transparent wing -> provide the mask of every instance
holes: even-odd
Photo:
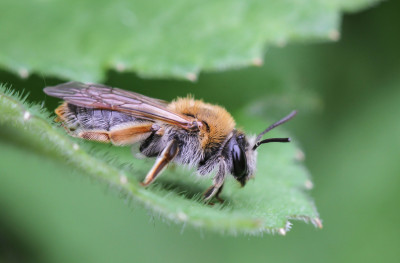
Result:
[[[137,93],[114,88],[99,84],[86,84],[78,82],[69,82],[51,87],[45,87],[44,92],[48,95],[62,99],[71,104],[83,107],[120,111],[138,118],[154,121],[157,120],[170,124],[178,126],[188,130],[198,130],[200,123],[195,119],[172,111],[167,108],[167,102],[142,95]]]

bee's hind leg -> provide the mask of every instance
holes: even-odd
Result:
[[[203,195],[206,202],[210,201],[214,196],[219,202],[223,203],[224,201],[223,199],[219,197],[219,195],[222,191],[226,173],[226,169],[225,162],[220,162],[219,169],[216,175],[213,180],[213,185],[206,190]]]

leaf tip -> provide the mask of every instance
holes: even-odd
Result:
[[[122,62],[117,62],[114,67],[116,71],[120,72],[124,72],[126,69],[126,64]]]
[[[124,185],[128,183],[128,179],[127,176],[123,175],[121,175],[119,179],[121,184]]]
[[[262,58],[258,57],[252,59],[252,63],[254,66],[258,66],[258,67],[262,66],[264,62]]]
[[[298,161],[304,161],[305,159],[305,154],[302,150],[298,149],[297,148],[295,155],[295,159]]]
[[[312,189],[314,185],[313,184],[310,180],[307,180],[304,185],[306,189],[311,190]]]
[[[28,78],[30,74],[27,68],[20,68],[18,71],[18,75],[23,79],[24,79]]]
[[[338,41],[340,38],[340,32],[338,30],[334,29],[332,30],[328,33],[328,35],[329,39],[333,41]]]
[[[321,229],[323,228],[323,226],[320,218],[315,218],[310,221],[317,227]]]
[[[281,48],[285,47],[287,44],[287,40],[285,39],[281,39],[277,41],[276,45]]]
[[[197,81],[197,74],[195,73],[189,72],[191,73],[187,73],[186,76],[186,78],[190,81],[194,82]]]

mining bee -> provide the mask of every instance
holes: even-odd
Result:
[[[254,173],[256,166],[257,149],[260,145],[271,142],[289,142],[291,138],[272,138],[261,140],[264,134],[294,117],[297,111],[294,111],[256,136],[247,137],[242,131],[235,129],[235,122],[233,118],[223,107],[206,103],[191,97],[178,98],[170,103],[132,92],[97,84],[87,84],[76,82],[70,82],[45,88],[44,93],[65,100],[56,110],[57,118],[72,136],[94,141],[109,143],[119,146],[132,145],[136,143],[140,143],[139,152],[147,157],[156,157],[155,163],[141,184],[148,187],[162,172],[170,162],[195,167],[198,174],[202,176],[213,174],[213,184],[204,193],[204,200],[209,200],[213,197],[219,198],[226,177],[230,173],[243,187]]]

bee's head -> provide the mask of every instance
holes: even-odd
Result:
[[[286,122],[294,117],[297,113],[296,111],[292,111],[291,113],[279,121],[275,123],[270,126],[265,130],[259,134],[256,138],[246,138],[245,134],[241,132],[235,130],[233,135],[225,145],[223,153],[228,161],[228,168],[236,180],[239,181],[242,186],[244,186],[248,179],[252,176],[255,171],[257,153],[256,149],[261,145],[266,143],[275,142],[290,142],[290,138],[270,138],[261,140],[264,134],[276,127]]]

